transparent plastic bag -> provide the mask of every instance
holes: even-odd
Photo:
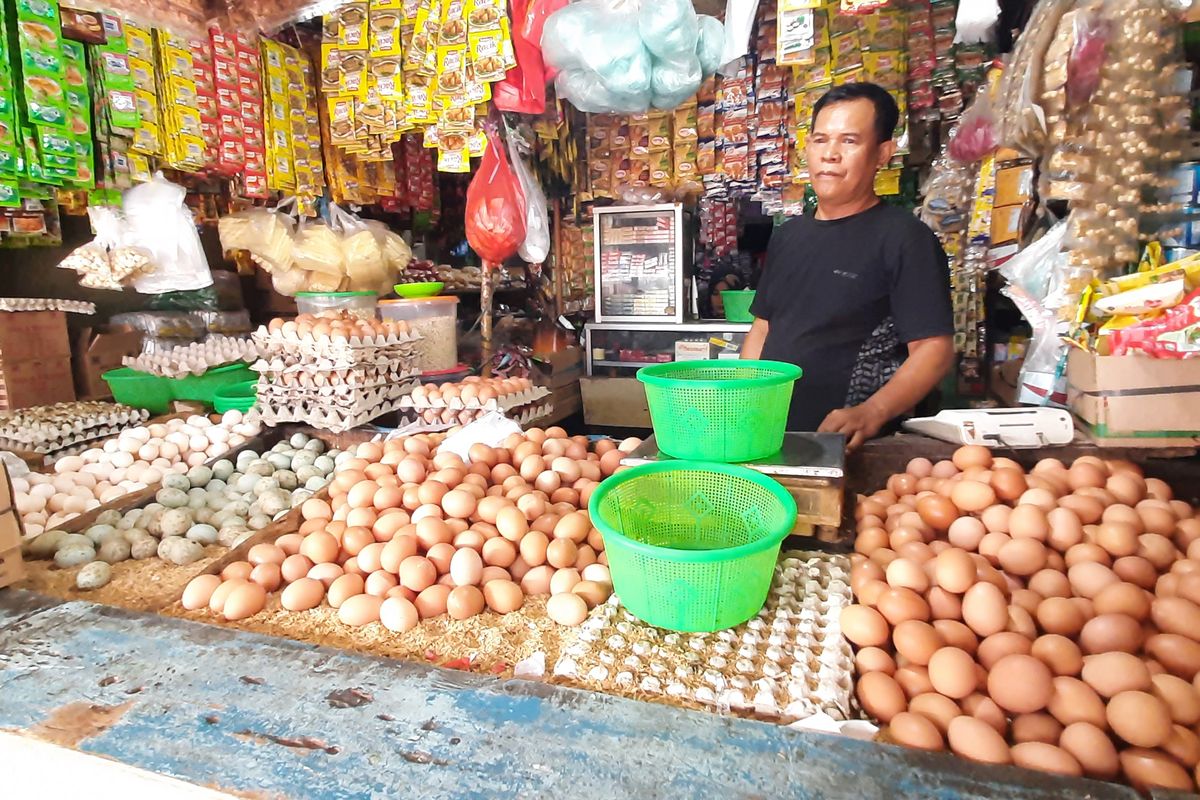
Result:
[[[652,94],[652,103],[655,108],[666,110],[674,109],[699,90],[702,78],[700,61],[695,55],[689,53],[683,58],[667,60],[655,59],[651,82]]]
[[[386,264],[381,243],[377,233],[368,226],[366,222],[335,204],[330,205],[331,228],[341,233],[341,245],[348,291],[377,291],[387,280]]]
[[[986,90],[981,90],[976,96],[970,107],[966,110],[948,143],[947,152],[955,160],[964,163],[973,163],[982,159],[996,149],[998,145],[997,125],[991,100]]]
[[[520,184],[525,199],[526,215],[526,234],[524,240],[518,249],[518,255],[528,263],[537,264],[544,263],[549,253],[550,245],[549,219],[546,197],[534,174],[525,164],[515,135],[509,135],[508,147],[513,169]]]
[[[311,222],[301,219],[294,238],[293,254],[294,258],[294,268],[286,272],[297,270],[322,276],[319,285],[323,287],[332,284],[332,288],[321,288],[309,287],[313,291],[336,291],[345,273],[344,254],[340,237],[329,225],[322,221]],[[294,282],[293,278],[284,280],[289,286]]]
[[[699,20],[690,0],[647,0],[641,7],[638,16],[638,33],[646,48],[659,59],[679,59],[695,54],[700,30]]]
[[[1082,8],[1076,12],[1073,18],[1074,34],[1067,66],[1067,103],[1074,108],[1086,105],[1099,84],[1101,69],[1105,60],[1110,31],[1108,23],[1097,8]]]
[[[725,26],[714,17],[706,15],[699,15],[699,33],[696,49],[696,54],[700,61],[702,73],[705,77],[714,74],[721,65],[725,44]]]
[[[637,3],[600,0],[583,0],[556,11],[546,22],[541,40],[547,72],[554,75],[556,93],[583,111],[591,113],[628,113],[644,111],[650,107],[651,57],[638,33]]]
[[[139,276],[154,271],[153,255],[142,248],[127,245],[128,234],[126,222],[118,209],[104,206],[89,206],[88,213],[95,236],[92,241],[75,249],[58,264],[59,268],[74,270],[79,276],[79,285],[89,288],[119,290]]]
[[[128,243],[151,252],[155,270],[135,277],[134,286],[141,294],[163,294],[168,292],[197,290],[212,285],[212,278],[191,211],[184,204],[186,189],[165,179],[161,172],[157,172],[151,180],[126,191],[122,198],[128,230]]]
[[[999,272],[1010,284],[1019,286],[1029,297],[1043,303],[1049,292],[1051,279],[1060,261],[1059,257],[1067,230],[1067,222],[1063,220],[1055,224],[1048,232],[1005,263],[1000,267]]]
[[[992,43],[995,39],[995,32],[1002,10],[997,0],[961,0],[959,5],[955,22],[955,44]]]
[[[228,251],[247,250],[255,262],[269,273],[290,268],[292,260],[292,237],[295,225],[294,219],[281,211],[288,206],[281,204],[276,210],[259,207],[253,207],[221,217],[218,221],[218,232],[223,250]]]

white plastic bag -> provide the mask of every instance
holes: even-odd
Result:
[[[155,270],[139,277],[134,282],[135,289],[142,294],[160,294],[179,291],[191,291],[211,286],[213,279],[203,250],[192,214],[184,203],[186,192],[184,188],[167,180],[161,172],[156,172],[152,180],[129,189],[122,195],[128,229],[127,242],[151,252]]]
[[[528,263],[537,264],[544,263],[549,253],[550,241],[548,210],[546,198],[537,180],[523,159],[515,136],[510,134],[508,138],[508,144],[510,159],[526,200],[526,238],[518,249],[518,255]]]
[[[956,31],[954,43],[959,44],[989,43],[994,41],[996,28],[1001,14],[1001,9],[997,0],[961,0],[958,9],[955,24]]]

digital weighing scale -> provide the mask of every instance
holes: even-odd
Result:
[[[838,540],[838,529],[841,524],[844,495],[845,437],[838,433],[786,433],[782,449],[774,456],[740,465],[770,476],[786,488],[796,501],[798,513],[795,534],[815,537],[832,543]],[[638,448],[622,460],[622,465],[631,466],[672,459],[660,451],[652,435]]]
[[[1025,408],[974,409],[944,410],[932,417],[910,419],[903,423],[904,429],[956,444],[975,444],[990,447],[1029,448],[1069,444],[1074,439],[1075,431],[1072,416],[1067,410],[1053,408],[1029,407]]]

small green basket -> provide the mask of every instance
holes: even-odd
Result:
[[[736,626],[754,616],[765,603],[782,541],[794,528],[797,512],[795,501],[779,483],[755,471],[739,466],[676,461],[645,464],[621,472],[603,482],[593,494],[588,507],[592,521],[603,536],[615,593],[632,614],[650,624],[676,631],[707,632]]]
[[[756,295],[756,290],[724,290],[720,293],[726,321],[740,323],[753,322],[755,316],[749,311]]]
[[[223,387],[215,393],[213,404],[215,411],[222,414],[228,411],[235,410],[247,412],[254,406],[257,398],[257,380],[252,380]]]
[[[102,373],[102,378],[108,385],[116,402],[132,407],[144,409],[155,415],[167,413],[174,398],[171,385],[167,379],[147,373],[123,367]]]
[[[778,452],[782,446],[794,383],[804,374],[799,367],[784,362],[745,360],[700,360],[665,363],[640,369],[636,375],[645,386],[656,442],[663,453],[677,459],[733,463],[752,461],[768,457]]]
[[[257,379],[257,375],[245,362],[235,362],[223,366],[212,368],[198,376],[187,376],[168,380],[172,383],[173,399],[207,403],[212,406],[218,391],[228,386]]]

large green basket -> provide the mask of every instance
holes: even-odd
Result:
[[[794,499],[778,482],[750,469],[730,465],[675,461],[650,463],[623,471],[603,482],[593,494],[588,507],[593,524],[602,533],[615,593],[632,614],[651,624],[676,631],[712,631],[735,626],[755,615],[765,603],[782,540],[794,529],[797,511]]]
[[[636,376],[644,383],[656,441],[661,452],[678,459],[735,463],[758,460],[772,455],[781,450],[794,383],[803,373],[798,366],[781,362],[744,360],[699,360],[667,363],[641,368]]]

